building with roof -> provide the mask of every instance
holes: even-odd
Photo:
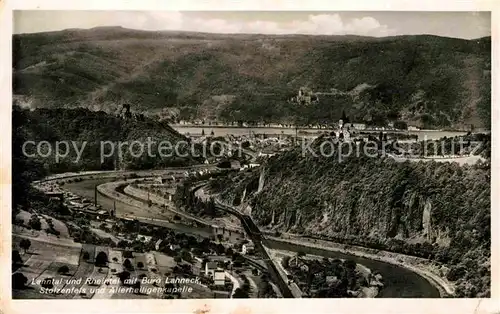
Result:
[[[224,286],[225,282],[225,272],[222,270],[215,270],[213,277],[215,287],[216,286]]]
[[[242,245],[242,254],[250,254],[254,252],[255,248],[253,243],[251,242],[250,242]]]
[[[207,262],[205,265],[205,276],[212,278],[214,278],[214,275],[216,271],[218,268],[218,264],[219,263],[211,261],[213,262]]]

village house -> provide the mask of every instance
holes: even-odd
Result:
[[[215,270],[213,277],[215,287],[216,286],[224,286],[225,282],[225,272],[222,270]]]
[[[242,171],[246,169],[248,169],[258,167],[261,165],[256,163],[255,163],[252,163],[244,165],[242,168],[239,169]]]
[[[143,235],[138,234],[136,239],[139,241],[143,242],[144,243],[149,243],[151,241],[152,237],[153,236],[149,236]]]
[[[240,161],[236,160],[230,160],[231,168],[234,169],[239,169],[241,168],[241,164]]]
[[[158,178],[155,178],[154,182],[160,184],[164,184],[166,180],[167,179],[165,179],[161,177],[156,177]]]
[[[364,123],[349,123],[350,127],[356,130],[365,130],[366,128],[366,124]]]
[[[366,124],[362,123],[357,123],[349,122],[348,118],[344,117],[343,119],[340,119],[337,125],[337,129],[334,131],[336,136],[336,137],[340,137],[341,133],[344,140],[345,141],[349,141],[358,135],[359,131],[362,130],[366,129]]]
[[[264,150],[260,152],[259,152],[258,156],[261,157],[271,157],[276,155],[276,153],[272,151],[268,150]]]
[[[211,262],[207,262],[205,265],[205,276],[212,278],[214,278],[214,275],[216,271],[218,268],[218,263],[213,261]]]
[[[253,253],[255,248],[253,243],[251,242],[250,242],[242,245],[242,254],[249,254]]]
[[[176,251],[180,249],[180,245],[178,244],[170,244],[169,247],[170,250],[175,251]]]

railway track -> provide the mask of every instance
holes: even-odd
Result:
[[[236,216],[240,219],[245,230],[249,236],[258,252],[263,256],[267,267],[268,272],[273,282],[275,282],[282,294],[284,298],[294,298],[294,297],[288,285],[279,273],[275,265],[268,254],[264,247],[262,243],[263,236],[259,229],[252,220],[250,216],[241,214],[240,212],[216,200],[216,206],[220,209],[230,213]]]

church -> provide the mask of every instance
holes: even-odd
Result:
[[[348,117],[346,116],[345,111],[342,111],[342,116],[337,125],[337,127],[335,131],[334,131],[337,138],[341,138],[345,141],[349,141],[359,134],[359,130],[361,130],[365,128],[365,124],[359,123],[351,123]]]
[[[342,116],[337,125],[335,132],[336,137],[339,138],[343,139],[345,141],[349,141],[351,137],[351,130],[349,126],[349,118],[346,116],[345,111],[342,111]]]

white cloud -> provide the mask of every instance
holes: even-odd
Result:
[[[266,20],[240,21],[210,18],[194,18],[180,12],[170,11],[64,11],[24,11],[16,17],[16,33],[56,30],[67,28],[89,28],[99,26],[122,26],[128,28],[150,30],[175,30],[216,33],[250,33],[273,34],[297,34],[320,35],[342,35],[346,34],[376,36],[386,36],[395,33],[385,25],[381,25],[374,17],[366,17],[344,21],[339,14],[313,14],[303,18],[284,22],[280,22]]]
[[[201,18],[189,19],[179,13],[173,21],[166,19],[164,25],[157,25],[157,29],[180,30],[219,33],[251,33],[274,34],[298,34],[321,35],[342,35],[347,34],[377,36],[387,36],[394,32],[385,25],[381,25],[377,20],[372,17],[365,17],[358,19],[354,19],[347,21],[343,21],[339,14],[327,14],[309,15],[306,19],[298,20],[282,23],[260,20],[244,22],[236,21],[229,21],[221,19],[203,19]],[[155,20],[160,21],[163,13],[151,13]]]
[[[195,19],[194,21],[184,20],[182,24],[184,30],[198,31],[218,33],[251,33],[274,34],[297,34],[320,35],[342,35],[347,34],[377,36],[386,36],[391,34],[392,32],[386,25],[382,25],[375,19],[371,17],[366,17],[359,19],[354,19],[346,22],[342,20],[339,14],[319,14],[317,15],[309,15],[307,19],[290,21],[285,23],[280,23],[272,21],[264,21],[260,20],[247,22],[239,22],[214,19]]]

